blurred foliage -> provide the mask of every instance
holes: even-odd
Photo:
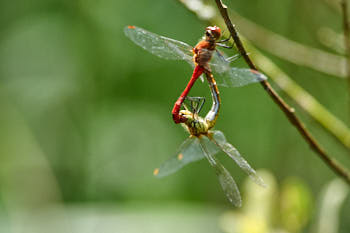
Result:
[[[311,203],[311,196],[310,192],[307,187],[300,181],[296,179],[290,179],[285,181],[282,187],[281,198],[281,218],[282,226],[289,232],[300,232],[304,228],[310,217]]]
[[[332,233],[338,232],[339,222],[339,207],[342,206],[345,199],[348,195],[349,189],[345,183],[339,179],[334,179],[325,186],[320,194],[315,199],[311,194],[310,189],[304,184],[302,180],[295,177],[289,177],[279,186],[274,176],[270,172],[263,170],[257,171],[266,182],[269,188],[262,191],[247,178],[244,183],[244,190],[247,200],[247,204],[242,209],[234,211],[227,211],[220,217],[220,225],[224,232],[231,233],[256,233],[279,232],[289,233],[308,232],[307,225],[310,221],[312,214],[311,210],[316,202],[316,209],[320,210],[315,216],[315,220],[311,223],[313,230],[310,232],[321,233],[325,232]]]
[[[152,171],[163,161],[174,154],[178,146],[187,136],[183,129],[172,122],[170,112],[174,102],[184,87],[191,73],[191,68],[185,63],[162,60],[142,50],[124,36],[123,27],[130,24],[194,45],[202,35],[205,25],[176,0],[134,1],[108,0],[90,1],[45,0],[25,1],[0,1],[0,232],[54,232],[53,220],[57,215],[64,218],[56,232],[66,232],[70,225],[65,223],[76,219],[74,226],[81,226],[82,232],[110,232],[90,227],[100,222],[100,218],[82,221],[79,217],[88,219],[90,211],[108,219],[110,215],[93,207],[109,203],[121,225],[117,232],[126,232],[137,220],[159,222],[144,230],[148,232],[160,232],[173,219],[179,223],[186,218],[186,224],[174,224],[168,229],[196,229],[200,232],[214,232],[221,210],[230,208],[211,169],[205,161],[190,165],[172,176],[160,180],[153,178]],[[285,200],[293,199],[291,205],[282,205],[284,213],[304,221],[299,226],[291,226],[287,216],[282,222],[291,233],[306,229],[316,214],[307,196],[315,196],[326,182],[334,178],[334,174],[316,157],[296,131],[258,84],[241,88],[220,89],[223,103],[217,126],[255,168],[264,168],[272,172],[279,183],[291,176],[297,176],[303,181],[301,186],[286,183],[281,194]],[[328,27],[341,34],[341,16],[321,0],[304,1],[300,0],[251,0],[226,3],[245,17],[277,33],[306,45],[329,51],[317,38],[319,28]],[[267,53],[272,60],[339,118],[347,122],[347,92],[346,81],[286,62]],[[348,153],[333,138],[306,115],[301,115],[311,131],[334,156],[350,168]],[[339,233],[346,233],[350,227],[349,197],[339,212]],[[240,185],[244,175],[229,159],[219,156]],[[207,84],[198,82],[190,95],[210,97]],[[163,207],[180,200],[186,204],[173,205],[171,215],[163,214]],[[250,204],[249,198],[243,194],[243,206]],[[198,216],[199,220],[182,214],[190,210],[190,216]],[[69,207],[82,204],[82,209]],[[244,66],[243,60],[234,65]],[[260,188],[255,195],[263,194]],[[92,207],[85,211],[84,205]],[[44,214],[38,210],[47,210]],[[121,221],[124,217],[130,221]]]

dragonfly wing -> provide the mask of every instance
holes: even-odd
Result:
[[[194,137],[189,137],[183,142],[175,156],[172,157],[168,160],[163,163],[159,168],[155,169],[154,174],[158,177],[163,177],[171,174],[174,173],[189,163],[194,162],[200,160],[204,158],[204,156],[200,147],[198,138]]]
[[[149,52],[157,56],[165,59],[174,60],[186,60],[188,63],[193,64],[192,58],[193,56],[192,47],[186,43],[175,40],[162,36],[155,34],[138,27],[132,26],[126,26],[124,30],[125,35],[138,45]]]
[[[222,52],[220,56],[215,52],[210,63],[210,66],[213,71],[215,79],[219,85],[227,87],[238,87],[247,85],[253,83],[260,82],[267,79],[267,77],[261,73],[250,69],[242,68],[231,67],[229,61],[227,61],[227,57]]]
[[[243,158],[239,152],[234,146],[227,142],[227,141],[224,135],[221,131],[217,130],[213,132],[213,136],[211,140],[224,152],[233,159],[236,163],[253,181],[259,185],[263,187],[266,187],[266,185],[261,177],[257,175],[256,171],[249,165],[247,161]]]
[[[227,170],[219,161],[215,156],[215,150],[212,150],[213,146],[216,146],[206,137],[202,137],[200,140],[200,146],[202,150],[202,152],[208,160],[211,166],[214,168],[217,175],[220,183],[224,192],[231,203],[236,206],[239,207],[241,206],[242,202],[239,190],[233,178]]]

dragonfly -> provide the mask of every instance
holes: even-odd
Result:
[[[139,46],[158,57],[170,60],[184,60],[192,66],[194,67],[192,76],[185,89],[175,103],[172,112],[173,119],[175,123],[184,123],[187,119],[181,116],[180,111],[183,102],[197,79],[204,73],[214,73],[216,78],[218,78],[218,84],[227,87],[238,87],[262,81],[267,79],[265,75],[254,70],[243,68],[231,67],[230,63],[238,56],[228,57],[220,51],[218,51],[216,47],[233,48],[222,43],[227,42],[230,38],[221,40],[221,29],[216,26],[210,26],[206,28],[204,38],[193,47],[183,42],[155,34],[139,27],[133,26],[126,26],[124,30],[126,36]],[[214,85],[216,85],[216,80],[212,79]]]
[[[193,162],[206,158],[214,169],[220,184],[229,201],[234,205],[239,207],[243,204],[239,190],[235,181],[229,172],[220,162],[215,155],[219,152],[223,152],[235,161],[238,166],[256,183],[263,187],[267,187],[261,177],[258,176],[256,172],[248,163],[234,146],[227,141],[223,133],[218,130],[212,130],[215,124],[219,110],[218,103],[216,100],[220,98],[214,90],[214,86],[211,86],[211,90],[213,101],[212,107],[205,118],[200,117],[199,113],[203,105],[203,97],[186,97],[191,103],[191,109],[183,103],[185,109],[180,111],[181,116],[187,120],[183,124],[189,133],[190,135],[182,144],[176,154],[164,163],[158,168],[154,170],[153,174],[158,177],[163,177],[176,172],[186,165]],[[211,74],[206,74],[208,79],[210,78]]]

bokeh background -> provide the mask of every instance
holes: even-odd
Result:
[[[168,158],[175,155],[177,148],[188,135],[182,128],[172,122],[170,113],[173,105],[191,75],[191,67],[183,62],[163,60],[146,52],[124,36],[123,29],[126,25],[137,25],[150,31],[195,45],[208,24],[176,0],[131,1],[113,0],[57,0],[11,1],[1,0],[0,6],[0,232],[12,233],[25,232],[116,232],[120,233],[141,232],[149,233],[166,232],[233,232],[248,233],[283,232],[346,233],[350,231],[350,208],[349,189],[312,151],[281,111],[258,84],[240,88],[221,88],[222,108],[216,127],[224,132],[229,142],[236,146],[253,167],[258,170],[269,186],[265,189],[250,183],[243,172],[229,159],[222,155],[220,159],[235,178],[242,192],[243,208],[237,209],[230,205],[221,189],[214,172],[205,160],[190,165],[173,175],[162,179],[156,179],[151,172]],[[341,15],[336,0],[260,0],[240,1],[225,1],[229,7],[245,18],[268,30],[295,42],[341,56],[343,52]],[[290,62],[269,52],[267,47],[260,50],[340,120],[349,124],[348,88],[345,79]],[[271,81],[283,98],[295,107],[298,115],[328,152],[346,166],[350,167],[349,151]],[[198,81],[190,95],[210,97],[207,84]],[[216,14],[212,0],[204,14]],[[247,67],[241,59],[233,64],[239,67]],[[193,6],[202,5],[202,1],[192,1]]]

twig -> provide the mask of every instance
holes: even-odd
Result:
[[[343,23],[344,43],[346,51],[345,56],[346,54],[346,75],[348,82],[348,99],[349,113],[350,111],[350,40],[349,36],[350,32],[350,27],[348,19],[348,11],[347,13],[348,8],[347,4],[347,0],[342,0],[341,2],[341,6],[343,22]]]
[[[240,25],[240,31],[248,40],[253,42],[258,47],[280,58],[301,66],[307,67],[320,72],[339,78],[347,78],[346,63],[346,59],[343,55],[338,55],[328,52],[294,41],[267,29],[240,15],[235,10],[230,10],[230,18],[238,25]],[[327,38],[330,36],[328,33]]]
[[[337,141],[341,145],[350,153],[350,130],[347,125],[329,111],[322,104],[318,102],[316,98],[299,85],[268,58],[258,51],[256,48],[243,38],[244,43],[246,48],[250,51],[250,58],[254,60],[255,64],[284,92],[296,103],[310,116],[322,126],[330,135],[334,137]]]
[[[328,156],[324,150],[313,137],[309,132],[301,121],[295,114],[295,110],[286,103],[284,101],[271,86],[268,81],[262,81],[261,84],[265,90],[285,114],[289,120],[297,129],[302,136],[309,145],[317,154],[335,173],[341,177],[350,185],[350,174],[334,159]],[[238,33],[235,27],[232,23],[228,15],[226,6],[222,4],[221,0],[215,0],[215,1],[228,29],[229,30],[237,48],[250,68],[254,70],[259,71],[255,65],[248,55],[238,35]]]

